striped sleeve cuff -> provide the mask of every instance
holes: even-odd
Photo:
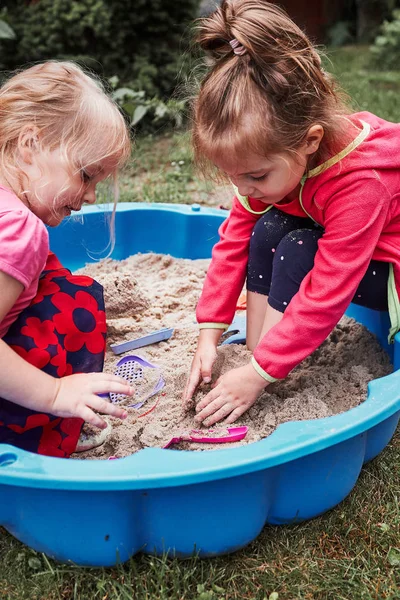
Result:
[[[211,322],[207,323],[199,323],[199,328],[202,329],[220,329],[227,330],[230,325],[231,324],[219,323],[214,323]]]
[[[280,380],[278,379],[273,377],[263,370],[257,362],[253,356],[251,359],[251,363],[254,368],[258,374],[270,383],[271,383],[275,382]]]

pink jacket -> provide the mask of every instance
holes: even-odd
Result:
[[[354,141],[339,154],[309,172],[303,179],[299,199],[274,206],[287,213],[308,216],[325,228],[319,243],[313,269],[304,279],[297,294],[293,298],[284,314],[282,321],[270,330],[255,349],[252,362],[256,370],[269,381],[283,378],[324,341],[347,309],[372,259],[392,263],[388,292],[391,321],[391,338],[400,328],[399,292],[400,288],[400,125],[387,122],[367,112],[351,116],[355,123],[361,122],[363,129]],[[197,308],[197,317],[200,327],[226,328],[232,322],[238,297],[245,281],[249,242],[252,230],[260,215],[249,211],[266,212],[265,205],[258,201],[237,195],[234,199],[231,213],[220,229],[220,240],[213,249],[212,260]]]

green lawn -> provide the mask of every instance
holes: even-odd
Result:
[[[343,503],[322,517],[291,527],[265,527],[259,538],[243,550],[230,556],[204,560],[194,558],[186,561],[139,556],[122,566],[111,569],[87,569],[58,565],[24,546],[0,528],[0,600],[71,600],[240,600],[363,600],[400,599],[400,437],[396,435],[380,457],[364,468],[355,489]],[[200,201],[217,202],[210,189],[195,176],[191,160],[187,135],[175,134],[162,137],[138,140],[135,161],[124,174],[122,182],[122,199],[185,202]],[[368,109],[390,120],[400,120],[400,73],[367,72],[365,48],[350,48],[332,52],[330,69],[334,71],[353,98],[357,109]]]
[[[373,71],[368,69],[368,48],[362,47],[350,47],[343,49],[338,49],[330,51],[325,62],[326,70],[332,72],[345,90],[351,97],[354,109],[358,111],[367,110],[389,121],[400,122],[400,104],[399,100],[400,86],[400,72],[388,71]]]

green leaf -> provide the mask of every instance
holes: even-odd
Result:
[[[123,110],[132,118],[135,110],[136,106],[135,104],[131,102],[127,102],[122,105]]]
[[[136,107],[131,123],[131,125],[135,125],[145,116],[148,111],[149,107],[141,105],[140,105]]]
[[[116,75],[113,76],[108,79],[110,80],[108,80],[112,88],[115,89],[117,86],[119,82],[119,77]]]
[[[163,118],[168,111],[168,110],[167,106],[163,103],[159,103],[156,107],[155,112],[155,116],[160,119],[161,118]]]
[[[129,88],[123,87],[121,87],[114,91],[112,95],[113,99],[117,101],[126,98],[134,98],[141,97],[139,91],[139,93]]]
[[[37,558],[35,557],[31,557],[30,559],[29,557],[28,563],[29,567],[33,570],[39,570],[42,566],[42,565],[41,561]]]
[[[279,594],[276,592],[272,592],[269,596],[268,600],[278,600],[279,598]]]
[[[16,37],[15,33],[11,27],[4,21],[0,19],[0,39],[15,39]]]
[[[219,593],[225,593],[225,589],[215,584],[212,584],[212,588],[214,592]]]
[[[24,552],[19,552],[16,557],[16,562],[23,562],[21,561],[25,560],[25,556],[26,556]]]
[[[388,561],[391,566],[396,566],[394,567],[400,566],[400,550],[396,548],[390,548],[390,549],[387,556]]]

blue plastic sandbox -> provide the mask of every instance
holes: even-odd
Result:
[[[60,561],[70,561],[82,565],[109,566],[125,561],[137,552],[156,553],[170,552],[186,558],[195,552],[204,557],[232,552],[251,542],[260,532],[266,523],[285,524],[315,517],[340,503],[354,487],[363,464],[378,455],[391,439],[400,416],[400,375],[397,370],[391,375],[369,383],[367,401],[348,412],[324,419],[284,423],[265,440],[242,447],[209,452],[187,452],[149,448],[123,459],[113,461],[69,460],[39,456],[5,445],[0,445],[0,524],[24,543]],[[116,245],[113,258],[122,259],[134,253],[153,251],[191,259],[208,257],[218,237],[217,230],[227,213],[221,210],[177,205],[120,204],[116,216]],[[95,206],[85,208],[83,222],[72,218],[51,232],[51,248],[65,265],[75,269],[88,262],[88,256],[103,250],[108,238],[107,207]],[[386,349],[388,314],[352,306],[347,313],[372,330]],[[396,370],[400,365],[399,339],[390,349]]]

